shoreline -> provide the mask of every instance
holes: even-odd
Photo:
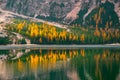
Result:
[[[5,50],[18,49],[80,49],[85,48],[85,49],[89,48],[87,49],[92,48],[90,49],[97,48],[114,48],[112,49],[116,48],[120,49],[120,44],[115,45],[117,44],[104,44],[92,45],[86,44],[88,45],[44,45],[30,44],[21,44],[19,45],[0,45],[0,50]]]

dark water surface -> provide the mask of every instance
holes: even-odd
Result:
[[[47,50],[35,49],[27,49],[25,50],[0,50],[0,80],[120,80],[120,49],[66,49],[68,50],[64,49],[58,50],[60,49],[55,50],[51,49]]]

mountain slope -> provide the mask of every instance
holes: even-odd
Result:
[[[100,22],[106,22],[103,24],[99,26],[102,27],[106,26],[107,22],[110,22],[112,17],[112,22],[114,23],[110,26],[120,26],[120,0],[0,0],[1,2],[0,8],[1,7],[5,7],[3,8],[21,14],[22,14],[33,17],[35,17],[47,20],[56,21],[61,23],[70,24],[78,24],[90,26],[95,26],[95,24],[94,22],[90,20],[95,14],[99,14],[99,9],[102,7],[104,7],[104,11],[106,12],[103,17],[107,15],[109,12],[113,12],[109,14],[111,18],[110,19],[107,17]],[[111,7],[108,6],[112,6],[112,9],[110,11]],[[110,3],[110,5],[106,4],[109,3]],[[4,6],[3,4],[4,2]],[[107,18],[109,19],[106,19]]]
[[[107,2],[101,4],[97,7],[93,7],[95,8],[93,10],[89,9],[85,9],[80,11],[78,15],[79,15],[79,18],[74,21],[73,23],[80,23],[82,26],[82,24],[91,26],[95,26],[98,25],[100,27],[119,27],[120,26],[119,22],[119,18],[117,14],[114,9],[115,9],[115,7],[113,3],[107,1]]]

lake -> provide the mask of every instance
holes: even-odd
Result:
[[[0,80],[120,80],[120,50],[119,48],[107,49],[108,48],[102,49],[98,48],[94,49],[86,49],[82,48],[80,49],[38,49],[25,49],[27,50],[21,49],[23,50],[18,49],[4,50],[0,50]]]

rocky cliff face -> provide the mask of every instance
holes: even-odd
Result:
[[[68,24],[76,23],[81,24],[90,24],[90,20],[87,21],[89,22],[86,22],[86,19],[89,19],[89,17],[91,17],[95,15],[95,14],[100,13],[99,10],[100,8],[104,8],[105,13],[107,16],[107,12],[109,13],[106,8],[108,8],[109,11],[110,5],[111,6],[113,6],[112,10],[110,16],[111,17],[115,17],[113,16],[117,17],[115,18],[116,20],[118,16],[118,21],[115,22],[118,23],[120,22],[120,0],[0,0],[0,2],[6,3],[6,5],[4,7],[9,10],[15,12],[26,15],[36,17],[50,20],[55,21],[56,21]],[[111,5],[106,4],[106,2],[109,2]],[[111,15],[112,13],[114,16]],[[103,18],[105,16],[104,14]],[[105,22],[107,22],[106,20]],[[104,24],[103,26],[105,26]],[[93,18],[90,18],[91,19]],[[114,18],[113,19],[114,21]]]
[[[76,2],[78,0],[8,0],[6,6],[6,8],[12,11],[17,12],[21,14],[24,14],[29,16],[33,16],[37,17],[35,16],[40,16],[49,17],[49,16],[57,18],[62,18],[66,16],[66,13],[70,12],[73,8],[73,6]]]

